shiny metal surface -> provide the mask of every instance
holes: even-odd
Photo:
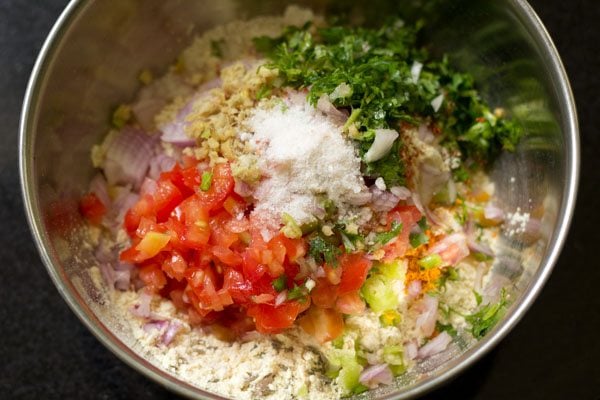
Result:
[[[163,72],[194,35],[220,23],[265,13],[280,13],[286,7],[284,2],[269,0],[246,2],[239,1],[127,0],[113,2],[73,0],[56,24],[42,50],[33,72],[23,107],[20,144],[21,179],[26,209],[34,237],[49,273],[63,297],[76,314],[103,344],[134,368],[178,393],[189,397],[216,399],[220,397],[201,391],[155,367],[131,349],[131,340],[111,315],[109,307],[83,272],[94,263],[93,255],[82,243],[76,198],[85,190],[92,171],[88,150],[105,134],[110,113],[115,105],[130,100],[137,89],[137,73],[144,67]],[[404,15],[424,17],[430,23],[428,35],[434,52],[451,54],[455,63],[477,76],[484,96],[494,105],[506,106],[526,127],[527,135],[515,154],[507,154],[494,165],[491,174],[497,185],[500,201],[512,208],[520,207],[539,216],[543,226],[538,237],[502,237],[502,250],[493,269],[498,281],[509,284],[514,302],[507,316],[486,338],[447,362],[424,365],[400,387],[391,387],[373,394],[376,398],[394,399],[407,398],[422,394],[468,367],[502,339],[518,321],[534,300],[550,273],[564,242],[574,208],[579,168],[579,144],[576,111],[568,81],[558,55],[543,26],[524,0],[452,1],[428,0],[419,6],[403,9]],[[297,2],[325,13],[348,11],[354,18],[375,24],[380,16],[399,11],[395,1],[373,1],[367,7],[360,1],[336,2],[317,0]]]

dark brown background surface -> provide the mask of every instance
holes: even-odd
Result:
[[[580,118],[582,153],[582,173],[576,214],[568,240],[555,270],[539,298],[521,322],[498,347],[454,381],[425,397],[429,399],[600,399],[600,221],[598,208],[600,193],[600,131],[600,78],[600,4],[594,0],[531,0],[532,4],[549,30],[562,57],[573,86]],[[17,139],[20,108],[28,77],[43,40],[65,5],[67,0],[0,0],[0,239],[0,283],[0,399],[170,399],[176,396],[133,371],[108,351],[89,333],[68,308],[49,279],[32,241],[23,211],[19,185]]]

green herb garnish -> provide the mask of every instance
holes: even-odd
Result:
[[[479,339],[486,335],[506,313],[507,309],[507,302],[505,290],[502,290],[501,297],[497,303],[493,304],[486,304],[473,314],[465,317],[466,321],[471,325],[471,333],[475,338]]]
[[[382,232],[377,234],[374,241],[379,244],[384,245],[386,244],[396,237],[401,233],[403,225],[399,222],[393,220],[390,230],[386,232]]]
[[[436,330],[440,332],[446,332],[451,336],[455,338],[457,337],[458,333],[456,329],[450,324],[443,324],[438,321],[436,323]]]
[[[287,279],[286,275],[281,275],[281,276],[274,280],[272,283],[273,288],[278,292],[281,292],[287,288]]]
[[[201,180],[200,189],[205,192],[209,190],[212,184],[212,180],[213,174],[211,171],[205,171],[202,173]]]
[[[295,284],[294,283],[294,287],[288,291],[287,298],[289,300],[296,300],[303,301],[305,300],[308,293],[306,287],[303,285],[299,286]]]
[[[342,252],[339,247],[334,244],[329,242],[320,236],[317,236],[309,241],[309,255],[319,264],[326,263],[333,267],[338,265],[337,258]]]
[[[494,111],[480,98],[471,75],[458,72],[451,68],[447,56],[440,61],[432,60],[417,39],[423,23],[410,26],[394,19],[378,29],[358,27],[334,26],[318,29],[308,24],[302,27],[288,27],[279,38],[258,37],[254,39],[255,48],[271,60],[265,67],[279,70],[278,85],[299,89],[310,88],[308,99],[313,105],[325,94],[336,107],[348,109],[351,113],[344,127],[351,137],[363,143],[359,146],[363,155],[373,142],[373,130],[380,128],[398,129],[399,122],[406,122],[416,126],[426,120],[433,122],[440,132],[441,144],[453,150],[459,150],[463,160],[471,159],[486,164],[491,161],[503,150],[513,150],[523,133],[520,126],[505,118],[503,110]],[[388,185],[402,184],[405,178],[403,165],[399,155],[400,140],[383,160],[366,165],[366,175],[381,176]],[[431,102],[443,94],[443,100],[438,110]],[[457,174],[459,178],[467,179],[459,166]],[[416,72],[421,64],[420,73]]]

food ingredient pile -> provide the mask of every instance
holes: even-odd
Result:
[[[485,292],[487,277],[494,260],[494,241],[502,227],[505,213],[494,204],[494,186],[483,171],[501,152],[514,150],[522,131],[500,108],[493,110],[477,95],[471,75],[454,71],[447,58],[433,61],[418,43],[419,28],[395,19],[377,29],[328,24],[307,10],[290,7],[282,17],[265,17],[221,26],[197,38],[163,77],[155,79],[150,71],[141,71],[142,88],[133,104],[120,105],[113,115],[113,128],[91,154],[98,171],[79,207],[96,239],[97,281],[111,290],[111,303],[128,323],[142,353],[158,365],[200,388],[238,399],[339,398],[390,384],[420,362],[457,351],[457,338],[476,340],[484,336],[505,313],[508,299],[504,291]]]

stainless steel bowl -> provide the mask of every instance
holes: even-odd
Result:
[[[93,170],[88,156],[91,146],[100,140],[108,125],[108,116],[115,105],[130,100],[135,92],[139,69],[164,70],[195,34],[227,21],[256,15],[282,13],[286,2],[273,0],[247,1],[122,0],[118,2],[73,0],[59,18],[42,49],[32,74],[23,107],[20,136],[21,181],[27,214],[34,238],[50,275],[61,294],[78,317],[102,343],[129,365],[177,393],[194,398],[218,398],[176,378],[154,366],[135,351],[131,336],[111,313],[111,309],[84,271],[94,263],[93,254],[82,242],[80,232],[81,223],[77,210],[77,198],[85,191]],[[402,11],[408,17],[424,17],[430,23],[428,35],[434,52],[451,54],[454,62],[477,77],[483,94],[492,104],[506,106],[526,127],[527,135],[515,153],[503,156],[493,167],[491,173],[499,189],[498,194],[506,205],[536,212],[542,221],[536,237],[504,237],[493,271],[497,280],[508,284],[514,301],[505,318],[484,339],[447,361],[422,366],[405,381],[373,394],[377,398],[400,399],[422,394],[461,372],[497,344],[516,324],[535,299],[548,277],[563,245],[574,208],[579,168],[579,140],[575,107],[568,80],[558,55],[546,30],[525,0],[449,1],[409,1]],[[379,0],[370,2],[315,0],[295,2],[325,13],[348,10],[351,16],[373,22],[400,9],[399,2]]]

